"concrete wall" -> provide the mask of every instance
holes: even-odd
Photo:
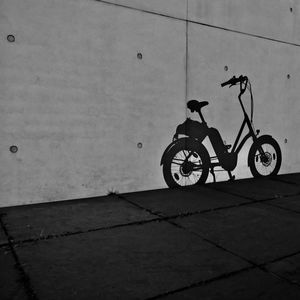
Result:
[[[209,125],[219,128],[226,141],[230,144],[242,119],[236,99],[236,89],[222,89],[219,84],[234,75],[243,74],[249,76],[254,90],[255,102],[255,125],[265,133],[271,134],[279,141],[283,154],[282,174],[300,170],[299,140],[298,135],[300,106],[298,101],[300,72],[300,5],[298,1],[276,0],[201,0],[126,0],[105,1],[85,0],[1,0],[0,5],[0,179],[0,206],[61,200],[106,194],[110,191],[128,192],[166,187],[159,163],[163,151],[170,141],[176,126],[183,121],[188,113],[185,108],[187,98],[208,99],[211,104],[203,110]],[[251,176],[246,164],[247,148],[241,155],[238,169],[234,172],[239,178]],[[16,153],[9,152],[13,144],[19,148]],[[15,36],[14,43],[7,40],[9,33]]]

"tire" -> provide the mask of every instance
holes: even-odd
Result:
[[[274,176],[278,174],[281,164],[282,160],[282,156],[280,148],[278,143],[270,136],[261,136],[251,147],[249,153],[248,160],[248,164],[253,177],[261,177]],[[263,156],[260,152],[262,148],[264,153]]]
[[[193,140],[183,139],[173,146],[167,154],[167,157],[163,165],[163,174],[165,181],[170,188],[177,187],[188,186],[186,185],[204,184],[208,176],[209,170],[210,158],[208,153],[205,147],[200,143]],[[190,155],[187,161],[186,157]]]

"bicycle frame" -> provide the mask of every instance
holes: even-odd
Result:
[[[248,78],[247,80],[244,84],[244,88],[240,82],[240,92],[238,96],[238,98],[244,114],[244,119],[240,129],[237,136],[233,147],[231,152],[236,153],[238,154],[243,146],[247,140],[251,137],[252,137],[254,142],[256,139],[257,138],[252,126],[252,122],[251,122],[247,113],[244,107],[241,97],[245,92],[248,84]],[[245,125],[248,125],[249,133],[244,137],[240,143],[239,142],[242,133],[245,127]],[[258,129],[257,134],[260,133]]]
[[[229,169],[233,170],[236,166],[237,162],[237,158],[239,153],[248,139],[252,137],[254,143],[256,141],[259,130],[255,133],[248,115],[246,111],[241,98],[242,96],[245,92],[248,84],[248,80],[244,83],[240,83],[240,92],[238,96],[239,101],[244,115],[244,119],[236,137],[234,144],[231,150],[223,159],[217,156],[213,157],[211,157],[211,160],[216,159],[218,159],[218,162],[213,163],[212,161],[211,164],[211,170],[215,167],[220,166],[226,169],[225,163],[226,164],[228,165],[227,169]],[[248,126],[249,132],[244,136],[242,140],[241,139],[242,134],[246,126]]]
[[[252,125],[247,115],[246,116],[244,119],[242,124],[235,141],[234,144],[234,145],[230,153],[234,153],[238,154],[248,139],[252,137],[254,141],[256,138],[256,136],[252,127]],[[239,144],[239,142],[240,138],[245,127],[245,125],[248,125],[249,131],[244,137],[241,141]]]

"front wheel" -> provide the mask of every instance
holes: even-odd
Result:
[[[248,162],[251,172],[254,177],[273,176],[277,175],[279,171],[281,165],[282,159],[281,151],[278,143],[270,136],[261,136],[251,147],[249,153]]]
[[[166,160],[163,165],[163,175],[166,182],[169,187],[176,187],[192,185],[205,183],[208,176],[209,170],[209,166],[210,158],[207,151],[203,145],[199,144],[195,144],[189,141],[182,141],[177,144],[168,152]]]

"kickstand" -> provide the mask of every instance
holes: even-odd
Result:
[[[229,179],[229,181],[234,181],[235,180],[235,176],[233,175],[232,175],[231,171],[228,171]]]
[[[214,169],[215,168],[211,167],[210,172],[211,173],[213,177],[214,183],[216,183],[216,179]]]

